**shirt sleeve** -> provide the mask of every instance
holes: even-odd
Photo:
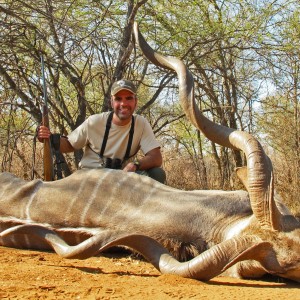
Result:
[[[83,148],[88,142],[88,133],[87,131],[89,119],[88,117],[84,122],[68,135],[68,139],[71,144],[73,148],[77,150]]]

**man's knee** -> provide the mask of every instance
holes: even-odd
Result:
[[[166,181],[166,174],[164,170],[162,168],[156,167],[157,168],[153,168],[146,171],[148,176],[164,184]]]

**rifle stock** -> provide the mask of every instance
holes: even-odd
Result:
[[[47,181],[53,181],[54,179],[54,174],[53,159],[51,145],[50,139],[44,139],[43,154],[43,158],[44,176],[44,180]],[[49,122],[48,109],[46,105],[43,105],[43,114],[42,121],[43,125],[49,128]]]
[[[43,156],[44,177],[45,182],[46,181],[53,181],[54,179],[54,173],[53,158],[51,144],[50,139],[44,139]],[[44,104],[42,110],[42,122],[43,126],[45,126],[50,129],[49,124],[49,118],[47,102],[47,96],[45,79],[44,70],[44,63],[43,56],[41,57],[42,71],[43,86],[44,94]]]

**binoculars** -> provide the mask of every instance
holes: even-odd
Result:
[[[103,167],[113,169],[121,169],[122,167],[122,160],[117,158],[112,159],[110,158],[103,158]]]

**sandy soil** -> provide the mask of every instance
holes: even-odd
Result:
[[[154,268],[149,263],[127,255],[107,254],[100,257],[93,257],[86,260],[71,260],[63,259],[53,253],[41,252],[26,250],[20,250],[0,247],[0,299],[144,299],[164,299],[223,299],[261,299],[300,299],[300,284],[280,280],[270,281],[239,280],[226,277],[218,277],[206,282],[183,278],[172,275],[162,275]]]

